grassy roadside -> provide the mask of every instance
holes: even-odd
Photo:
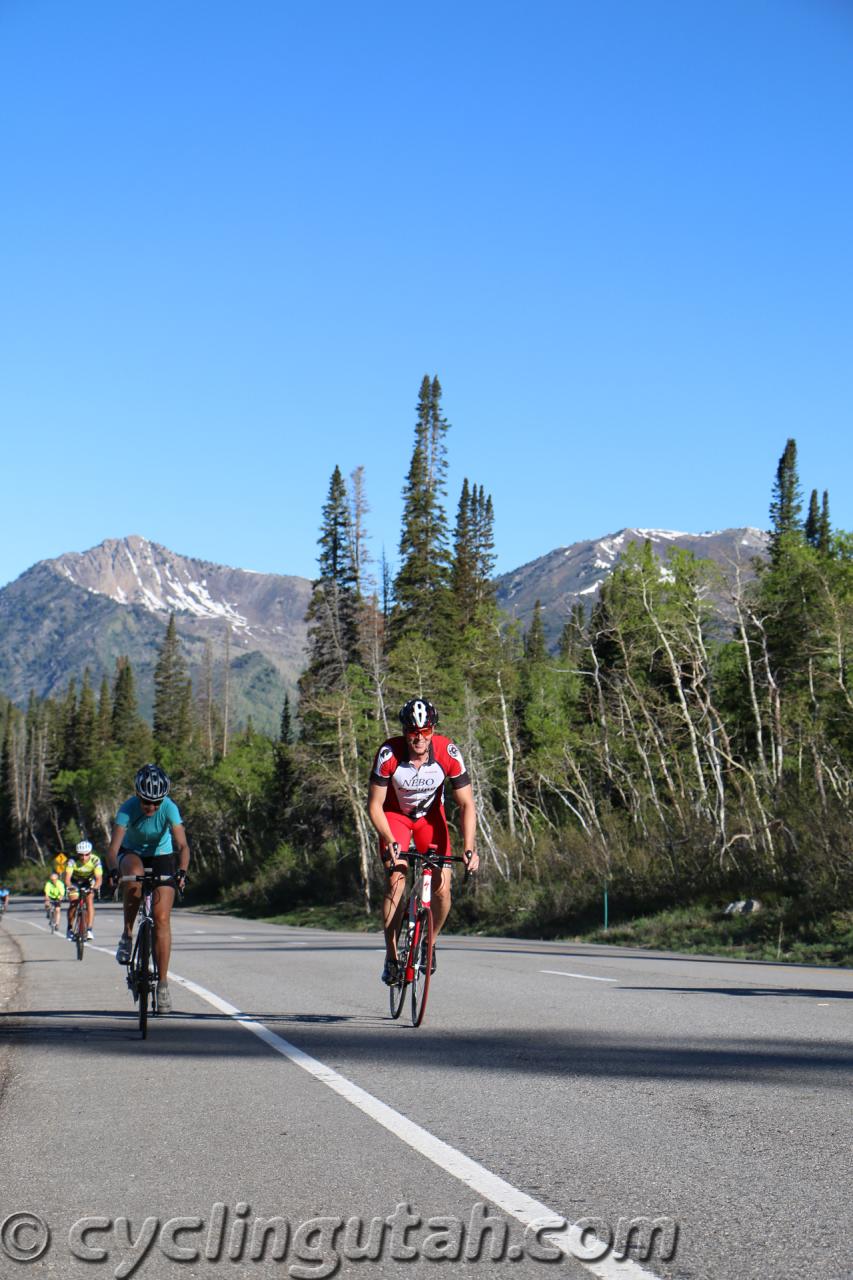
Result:
[[[828,966],[853,967],[853,911],[839,911],[818,920],[795,920],[789,906],[770,906],[754,914],[729,916],[698,903],[612,923],[608,930],[598,927],[576,932],[558,927],[541,931],[542,939],[591,943],[696,954],[722,955],[730,958]],[[264,918],[273,923],[357,932],[377,931],[381,926],[378,912],[368,917],[357,904],[345,902],[304,907]],[[529,927],[519,931],[517,920],[491,918],[487,929],[458,920],[456,930],[451,925],[446,932],[533,937]]]
[[[754,915],[719,916],[695,906],[673,909],[615,924],[605,932],[600,928],[583,935],[583,941],[649,949],[718,955],[733,958],[826,966],[853,967],[853,911],[837,912],[822,919],[793,922],[781,908],[769,908]]]

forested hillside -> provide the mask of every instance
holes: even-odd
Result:
[[[465,480],[450,522],[445,514],[448,430],[438,380],[425,378],[420,388],[396,572],[367,562],[367,483],[360,467],[347,480],[336,466],[320,517],[318,571],[309,608],[309,663],[300,681],[298,710],[286,701],[276,739],[247,728],[235,741],[225,730],[226,710],[206,682],[189,682],[174,617],[163,639],[156,668],[153,727],[138,715],[132,666],[126,661],[97,689],[72,683],[63,697],[31,702],[25,713],[3,702],[0,840],[6,867],[40,861],[85,834],[101,848],[118,801],[130,792],[135,767],[153,757],[170,770],[191,839],[196,888],[268,913],[304,902],[352,900],[370,910],[382,888],[364,803],[371,759],[406,697],[423,692],[441,709],[441,728],[459,742],[475,784],[483,871],[475,894],[466,901],[467,920],[536,932],[572,928],[591,913],[605,885],[622,913],[671,902],[767,895],[799,919],[849,906],[853,887],[853,720],[849,668],[853,621],[853,538],[830,526],[828,494],[814,491],[804,511],[794,440],[786,442],[771,493],[769,557],[727,583],[717,566],[676,549],[664,569],[649,547],[632,547],[602,587],[591,613],[576,605],[552,650],[536,608],[525,632],[501,615],[494,599],[494,507],[476,475]]]

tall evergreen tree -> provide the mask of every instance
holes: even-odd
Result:
[[[451,585],[455,612],[461,626],[465,627],[472,621],[475,612],[476,576],[477,570],[475,536],[472,519],[472,498],[467,476],[463,481],[457,512],[454,536],[453,558],[451,572]]]
[[[138,706],[133,672],[129,657],[122,656],[116,659],[116,671],[113,689],[113,701],[111,721],[111,737],[117,746],[126,747],[131,739],[138,716]]]
[[[97,746],[99,750],[108,746],[111,741],[112,713],[112,705],[109,681],[105,673],[102,678],[99,692],[96,731]]]
[[[817,490],[813,489],[810,496],[809,508],[804,527],[806,539],[810,545],[817,547],[820,534],[820,511]]]
[[[769,548],[771,560],[775,565],[780,558],[786,539],[802,537],[801,522],[802,501],[797,466],[797,448],[795,439],[789,438],[778,464],[770,508],[771,527]]]
[[[537,599],[534,605],[534,610],[530,626],[525,634],[524,651],[525,662],[529,665],[546,662],[548,655],[542,613],[541,601]]]
[[[72,771],[78,767],[79,747],[78,724],[78,706],[76,678],[72,676],[69,681],[66,692],[60,705],[59,720],[59,729],[60,741],[58,753],[60,768]]]
[[[318,557],[319,577],[315,581],[307,613],[309,646],[309,663],[300,683],[302,697],[321,690],[339,687],[350,663],[358,661],[359,655],[357,572],[352,541],[352,519],[347,488],[339,467],[335,466],[331,477],[328,496],[323,508]]]
[[[92,688],[90,670],[86,666],[77,709],[76,726],[76,768],[91,768],[96,755],[96,733],[97,711],[94,693]]]
[[[829,502],[828,491],[824,489],[822,500],[821,512],[818,527],[817,547],[824,554],[828,554],[830,550],[831,538],[831,527],[829,513]]]
[[[174,612],[170,617],[154,673],[154,694],[153,725],[154,737],[161,748],[180,749],[188,744],[191,728],[191,687],[188,680],[186,664],[181,652]]]
[[[394,585],[396,606],[392,619],[392,633],[395,638],[416,630],[430,640],[445,634],[452,618],[450,593],[451,559],[447,541],[446,519],[442,499],[445,493],[447,465],[446,438],[449,426],[441,411],[441,387],[438,379],[425,376],[421,385],[416,413],[415,440],[410,466],[403,492],[404,510],[400,546],[400,566]]]
[[[472,514],[476,553],[476,578],[478,607],[494,604],[495,592],[493,577],[496,560],[494,549],[494,513],[491,495],[486,495],[481,484],[478,490],[475,485],[472,504]]]

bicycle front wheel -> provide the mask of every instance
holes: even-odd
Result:
[[[147,1038],[147,1030],[151,981],[150,965],[151,955],[151,940],[150,927],[147,921],[142,921],[138,934],[132,969],[135,987],[138,998],[138,1016],[141,1039]]]
[[[404,917],[397,936],[398,980],[389,987],[390,1012],[393,1019],[399,1018],[404,1002],[406,986],[406,968],[408,952],[408,917]]]
[[[432,914],[429,908],[421,908],[418,919],[420,927],[415,934],[415,954],[412,959],[414,973],[411,1004],[412,1022],[415,1027],[420,1027],[425,1013],[430,983],[434,937],[434,930]]]
[[[85,934],[86,936],[85,924],[81,923],[82,919],[81,908],[78,906],[77,918],[75,922],[75,936],[76,952],[78,961],[82,961],[84,955],[85,945]]]

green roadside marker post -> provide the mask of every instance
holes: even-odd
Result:
[[[605,878],[604,884],[603,899],[603,925],[604,931],[608,931],[609,915],[608,890],[608,882]]]

